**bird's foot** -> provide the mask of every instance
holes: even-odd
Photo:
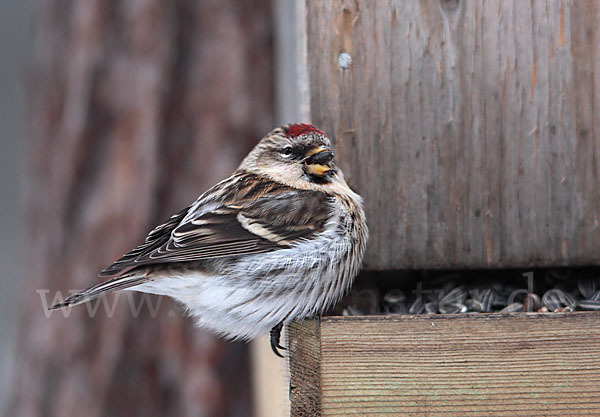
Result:
[[[286,350],[286,348],[280,345],[281,331],[283,327],[283,322],[280,322],[270,330],[270,341],[271,347],[274,353],[281,358],[285,357],[277,349]]]

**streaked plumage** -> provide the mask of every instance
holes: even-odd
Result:
[[[367,239],[367,229],[360,198],[346,184],[341,173],[333,163],[329,140],[322,131],[311,125],[297,124],[276,129],[267,135],[250,153],[233,174],[204,193],[192,204],[150,232],[144,242],[100,273],[109,280],[72,296],[53,308],[74,305],[117,290],[126,289],[170,296],[183,303],[199,325],[227,338],[250,339],[274,329],[277,339],[271,342],[278,346],[278,324],[321,313],[338,300],[349,288],[360,267]]]

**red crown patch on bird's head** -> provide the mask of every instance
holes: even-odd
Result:
[[[292,138],[302,135],[310,133],[317,133],[327,137],[325,133],[315,126],[311,124],[290,124],[285,129],[285,133],[287,137]]]

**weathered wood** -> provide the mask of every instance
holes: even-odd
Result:
[[[365,265],[370,269],[460,267],[501,267],[597,264],[600,260],[600,186],[600,114],[594,107],[600,97],[600,40],[597,29],[600,24],[600,3],[595,1],[447,0],[402,1],[336,0],[328,1],[306,1],[307,62],[310,93],[310,119],[336,138],[338,158],[350,184],[365,198],[371,236]],[[351,55],[353,63],[345,70],[337,61],[342,51]]]
[[[321,416],[321,354],[320,333],[321,329],[319,319],[300,323],[294,322],[288,327],[288,335],[290,378],[290,389],[291,417],[301,417],[306,416],[317,417]]]
[[[309,321],[291,326],[292,362],[298,362],[295,352],[310,350],[310,362],[319,364],[320,372],[307,373],[303,367],[291,367],[291,377],[295,384],[294,393],[320,386],[319,408],[323,416],[374,415],[514,416],[581,415],[597,415],[600,403],[600,313],[595,312],[562,313],[444,315],[347,317],[323,317],[320,322]],[[292,396],[292,410],[314,409],[309,395]],[[320,356],[314,358],[316,346],[320,346]]]

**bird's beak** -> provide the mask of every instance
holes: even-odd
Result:
[[[310,157],[319,153],[324,152],[330,151],[330,149],[328,147],[324,146],[319,146],[309,150],[306,155],[306,157]]]
[[[312,149],[307,152],[305,162],[305,172],[311,175],[323,176],[334,169],[328,164],[334,159],[334,155],[330,148],[324,146],[320,146]]]

